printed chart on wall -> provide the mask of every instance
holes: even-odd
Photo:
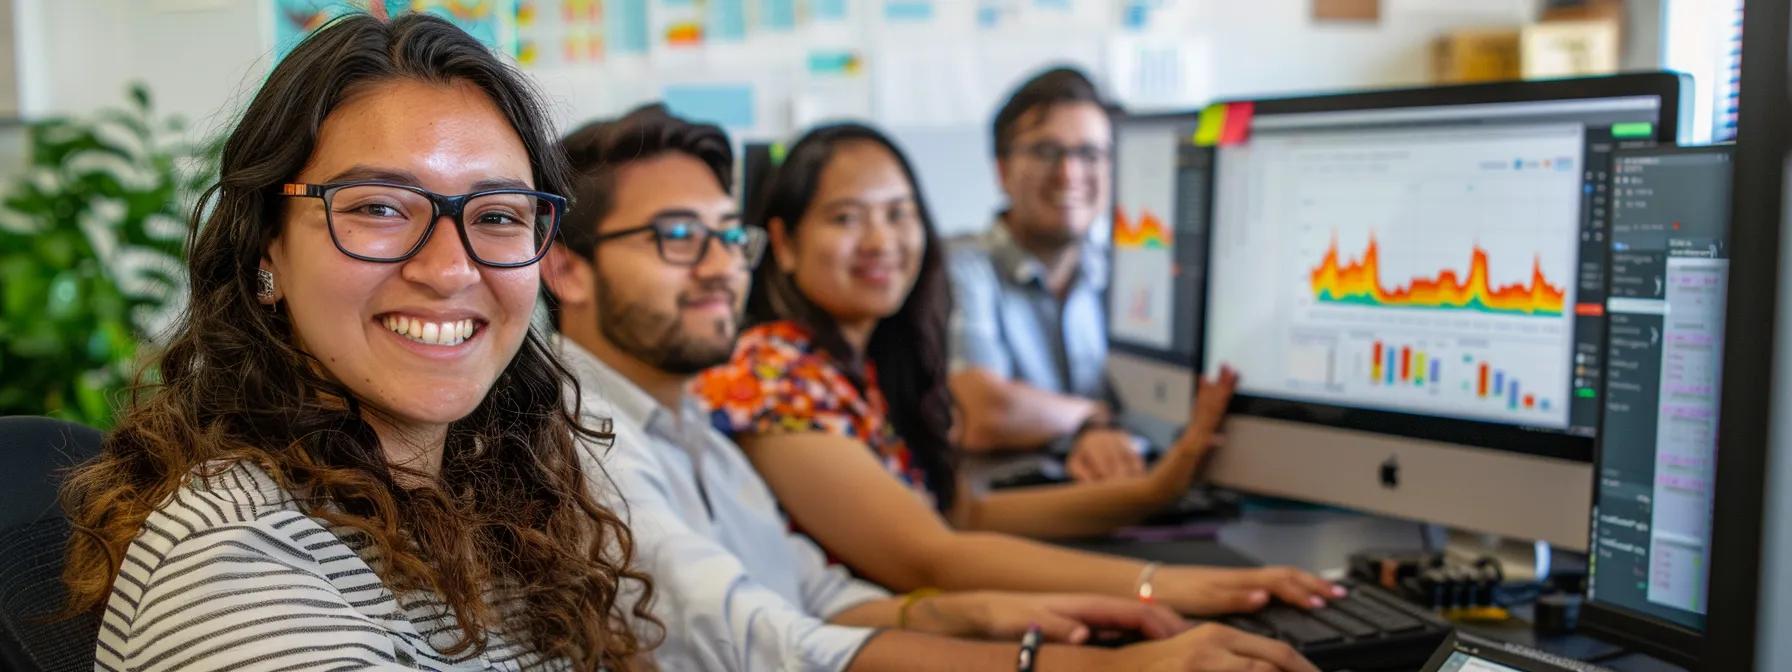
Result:
[[[1215,239],[1224,265],[1239,244],[1258,251],[1257,269],[1234,265],[1215,281],[1214,292],[1241,292],[1266,306],[1242,308],[1259,328],[1226,336],[1221,353],[1246,362],[1257,387],[1272,394],[1340,404],[1554,428],[1567,427],[1571,384],[1578,199],[1579,132],[1543,130],[1500,137],[1440,134],[1419,139],[1377,138],[1375,132],[1283,143],[1265,137],[1254,141],[1262,177],[1273,182],[1253,197],[1258,216]]]
[[[1174,333],[1173,315],[1175,259],[1173,227],[1178,138],[1173,128],[1148,125],[1122,128],[1116,137],[1115,198],[1112,273],[1109,295],[1110,336],[1117,340],[1162,349],[1170,349]]]
[[[448,20],[488,46],[506,52],[514,50],[514,27],[518,0],[269,0],[273,6],[274,34],[277,55],[282,58],[307,35],[337,16],[350,13],[364,12],[379,18],[393,17],[409,12],[430,13]]]

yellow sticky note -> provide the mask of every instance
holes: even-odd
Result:
[[[1197,129],[1194,138],[1195,144],[1199,146],[1213,146],[1217,144],[1223,129],[1227,108],[1224,104],[1212,104],[1203,109],[1200,115]]]

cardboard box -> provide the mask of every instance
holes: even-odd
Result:
[[[1439,38],[1433,45],[1432,71],[1434,82],[1446,84],[1511,80],[1519,78],[1522,72],[1520,54],[1521,31],[1517,28],[1469,29],[1453,31]]]
[[[1522,30],[1520,40],[1522,75],[1527,79],[1573,77],[1611,74],[1618,71],[1621,57],[1621,35],[1618,22],[1610,20],[1552,21],[1525,26]]]

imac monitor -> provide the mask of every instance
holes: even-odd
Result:
[[[1117,119],[1113,152],[1114,198],[1107,297],[1108,375],[1121,404],[1123,422],[1158,445],[1167,445],[1186,418],[1194,384],[1193,374],[1204,274],[1212,149],[1195,145],[1193,135],[1199,119],[1192,115],[1127,116]]]
[[[1256,102],[1248,141],[1217,150],[1202,357],[1204,371],[1231,364],[1242,376],[1228,431],[1231,449],[1219,451],[1211,468],[1215,482],[1246,490],[1338,504],[1480,532],[1585,548],[1591,456],[1600,407],[1610,160],[1615,149],[1675,138],[1681,78],[1664,74],[1451,87]]]
[[[1588,602],[1582,621],[1590,630],[1689,665],[1706,622],[1720,385],[1729,258],[1731,151],[1730,147],[1621,149],[1613,161],[1605,392],[1602,407],[1592,514]]]

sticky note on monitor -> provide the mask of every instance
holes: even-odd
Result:
[[[1225,146],[1245,143],[1249,136],[1249,129],[1254,113],[1254,103],[1246,102],[1220,103],[1212,104],[1202,110],[1194,137],[1195,144],[1199,146]]]
[[[1213,146],[1217,144],[1224,128],[1225,119],[1227,110],[1225,104],[1211,104],[1202,110],[1194,137],[1195,144],[1202,146]]]

